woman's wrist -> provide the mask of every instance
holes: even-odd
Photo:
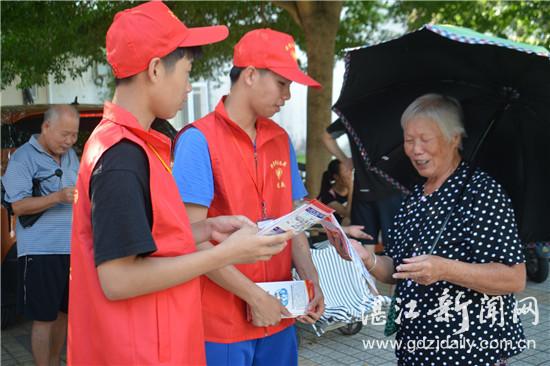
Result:
[[[369,265],[367,265],[367,271],[371,272],[376,267],[377,263],[377,258],[376,254],[373,253],[372,256],[373,260],[371,264]]]

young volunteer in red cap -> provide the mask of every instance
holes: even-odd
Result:
[[[255,222],[282,216],[293,210],[293,202],[302,199],[306,193],[298,172],[295,154],[287,133],[270,119],[290,97],[289,87],[292,81],[315,87],[321,87],[317,82],[300,71],[296,59],[294,40],[291,36],[268,29],[258,29],[245,34],[234,48],[234,66],[230,74],[232,84],[230,93],[220,101],[214,112],[195,122],[181,132],[176,144],[174,168],[174,175],[191,222],[220,215],[243,214]],[[225,268],[210,273],[202,279],[202,293],[207,363],[211,365],[297,365],[297,349],[294,320],[280,318],[288,312],[277,300],[258,287],[254,282],[282,281],[291,280],[291,263],[295,265],[301,278],[312,280],[317,293],[310,305],[308,315],[299,318],[302,322],[311,323],[318,319],[324,310],[323,296],[319,286],[317,273],[311,259],[308,243],[304,234],[298,234],[284,251],[268,261]],[[250,310],[251,319],[247,318],[247,303]]]
[[[168,138],[149,128],[155,118],[171,118],[180,109],[191,89],[188,78],[195,46],[221,41],[228,35],[227,27],[186,28],[162,2],[151,2],[117,13],[106,38],[107,58],[117,79],[117,85],[112,103],[106,102],[103,119],[90,137],[85,147],[77,183],[78,198],[75,204],[72,243],[68,348],[68,365],[205,365],[203,329],[198,275],[228,264],[265,260],[284,249],[291,232],[272,238],[258,236],[256,227],[244,217],[222,217],[190,225],[170,170],[170,143]],[[223,241],[213,249],[195,252],[195,243],[209,240]]]

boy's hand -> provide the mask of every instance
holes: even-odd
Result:
[[[309,303],[308,307],[307,314],[302,316],[297,317],[297,320],[303,323],[308,324],[314,324],[321,317],[324,312],[325,308],[324,300],[324,296],[320,287],[318,283],[314,284],[315,288],[315,295],[311,302]]]
[[[294,235],[293,231],[289,231],[282,234],[266,236],[257,235],[258,227],[246,225],[236,231],[225,240],[218,245],[228,249],[228,255],[231,259],[231,263],[235,264],[242,263],[253,263],[259,260],[267,261],[274,255],[280,253],[287,245],[287,241],[291,239]]]
[[[251,316],[252,324],[258,327],[272,326],[276,325],[280,322],[282,315],[289,316],[291,315],[286,308],[282,305],[278,299],[262,290],[263,294],[255,299],[254,304],[249,304]]]
[[[220,242],[226,239],[229,235],[238,230],[246,226],[253,227],[257,226],[250,220],[247,217],[238,215],[240,216],[221,216],[209,218],[207,219],[209,226],[211,239],[215,241]]]

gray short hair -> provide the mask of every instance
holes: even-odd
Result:
[[[454,98],[433,93],[431,94],[426,94],[414,100],[407,108],[402,115],[401,120],[401,125],[403,129],[410,120],[419,117],[423,117],[428,118],[436,122],[446,139],[450,141],[455,136],[466,137],[466,133],[463,122],[463,114],[461,104]]]
[[[79,120],[80,116],[79,112],[75,107],[71,105],[66,105],[60,104],[58,105],[52,105],[44,114],[44,118],[43,122],[49,121],[50,122],[54,122],[58,120],[61,115],[65,113],[70,114],[77,120]]]

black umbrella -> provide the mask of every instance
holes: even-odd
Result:
[[[366,167],[404,190],[421,180],[404,153],[400,117],[408,105],[416,98],[427,93],[437,93],[452,96],[460,101],[464,109],[465,125],[468,136],[464,141],[463,157],[481,167],[502,185],[512,199],[523,242],[550,241],[550,53],[542,48],[488,36],[463,28],[449,26],[427,25],[417,31],[388,42],[351,51],[346,56],[346,73],[340,97],[333,108],[343,121],[350,135],[361,152]]]

